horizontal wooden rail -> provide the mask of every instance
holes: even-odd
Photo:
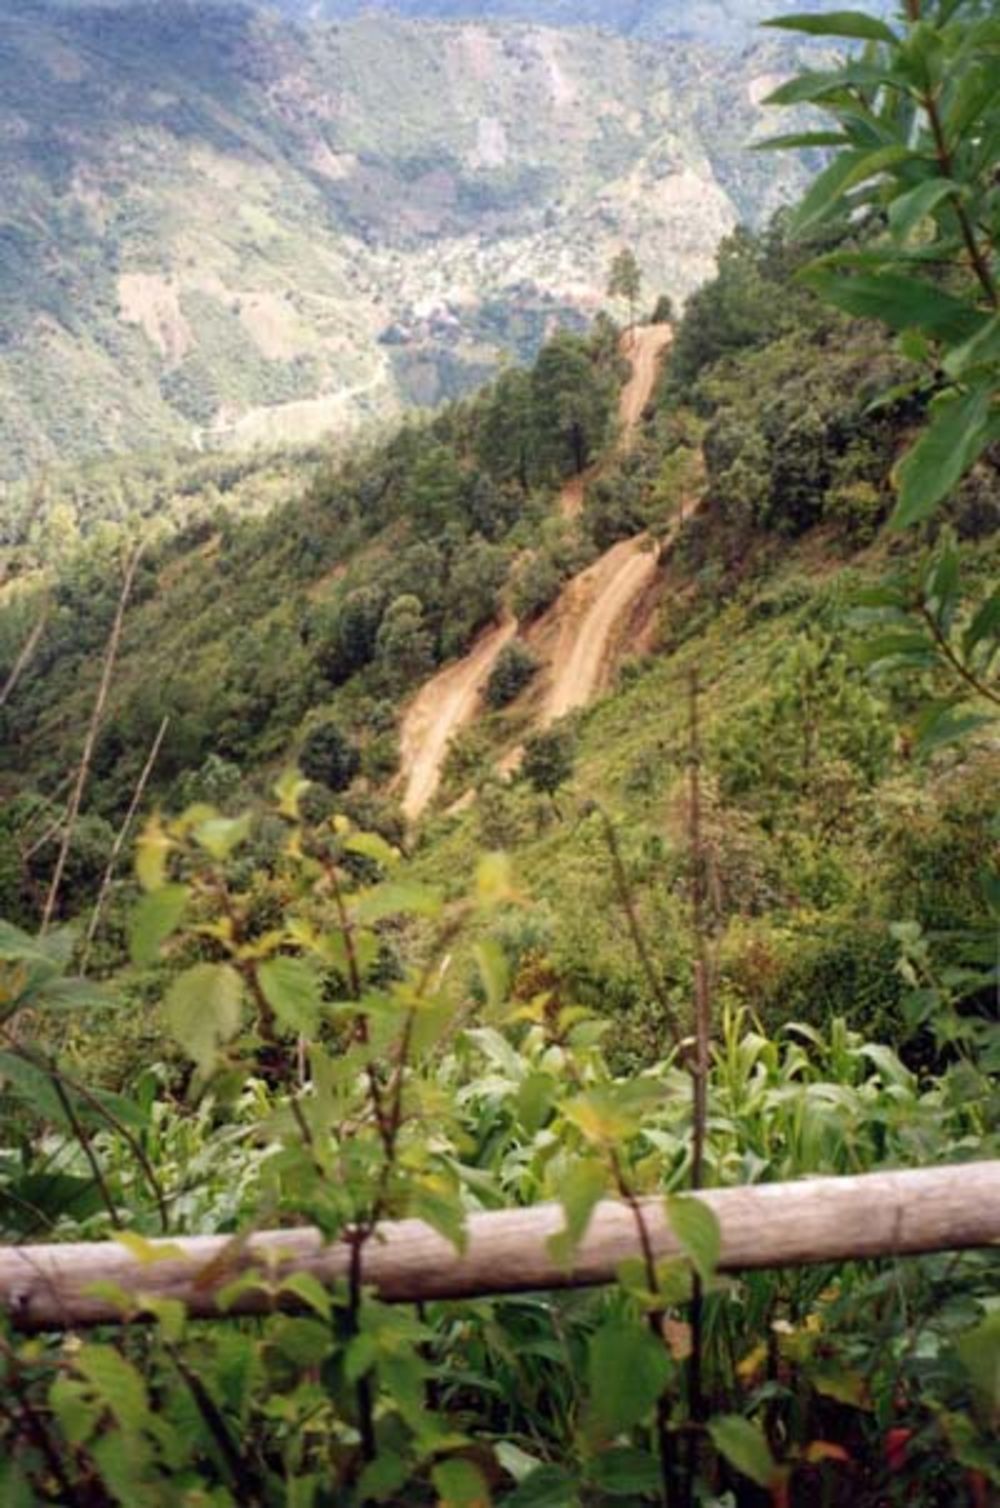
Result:
[[[711,1190],[697,1196],[717,1214],[722,1234],[721,1270],[732,1271],[892,1257],[1000,1245],[1000,1160],[944,1167]],[[135,1298],[137,1313],[148,1299],[178,1298],[198,1317],[264,1313],[275,1307],[299,1307],[293,1294],[275,1295],[280,1277],[306,1272],[328,1286],[347,1277],[351,1247],[345,1242],[324,1245],[318,1231],[303,1229],[261,1233],[242,1241],[223,1236],[178,1239],[155,1261],[141,1261],[119,1242],[0,1248],[0,1305],[17,1329],[33,1331],[120,1322],[122,1311],[106,1293],[92,1291],[95,1284],[112,1285]],[[364,1249],[364,1280],[386,1301],[457,1299],[613,1282],[619,1263],[637,1253],[636,1223],[629,1206],[609,1200],[598,1205],[571,1269],[560,1266],[548,1253],[548,1239],[564,1226],[557,1204],[472,1215],[462,1252],[421,1221],[386,1223]],[[641,1204],[657,1257],[677,1256],[679,1251],[661,1199],[645,1199]],[[219,1293],[241,1276],[260,1274],[261,1287],[243,1287],[223,1311]]]

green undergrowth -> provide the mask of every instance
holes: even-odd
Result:
[[[984,877],[1000,833],[989,834],[1000,762],[990,739],[922,761],[913,754],[915,704],[904,688],[865,678],[858,666],[864,630],[853,622],[855,596],[883,575],[892,552],[879,545],[843,565],[835,536],[778,553],[765,549],[743,585],[720,589],[711,566],[692,577],[682,549],[668,563],[660,617],[660,652],[621,665],[614,688],[572,720],[574,773],[553,797],[493,771],[512,731],[494,718],[477,730],[475,756],[462,771],[477,800],[461,812],[433,817],[418,838],[412,867],[424,879],[457,886],[483,846],[510,851],[540,910],[527,934],[514,927],[504,944],[527,969],[540,959],[589,1003],[614,1001],[620,1015],[615,1049],[622,1063],[641,1063],[663,1047],[663,1023],[626,931],[623,907],[607,863],[606,816],[616,827],[638,912],[657,940],[665,991],[683,1015],[691,995],[691,953],[686,914],[691,675],[697,672],[704,761],[704,799],[712,873],[714,950],[722,999],[750,1008],[775,1029],[791,1015],[818,1024],[843,1013],[860,1029],[919,1050],[903,1010],[897,925],[904,921],[936,933],[981,925]],[[974,561],[987,578],[999,559],[995,546]]]

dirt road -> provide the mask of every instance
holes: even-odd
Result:
[[[623,438],[626,443],[636,429],[653,394],[663,353],[672,340],[672,328],[668,323],[638,327],[623,338],[623,354],[632,362],[632,375],[622,392],[620,400],[620,418],[623,431]]]
[[[449,741],[457,731],[471,721],[478,710],[484,685],[500,652],[517,632],[517,621],[510,615],[499,626],[486,630],[466,657],[447,667],[425,684],[406,712],[401,729],[401,766],[405,780],[402,808],[407,820],[414,821],[430,802],[438,787]]]
[[[552,611],[557,639],[551,658],[550,683],[543,720],[547,724],[591,699],[599,688],[617,626],[656,572],[656,557],[643,536],[619,543],[567,586]],[[434,797],[451,737],[474,718],[480,706],[483,687],[502,649],[517,633],[517,623],[509,614],[497,627],[485,631],[467,657],[443,669],[421,689],[404,716],[401,732],[402,807],[407,820],[415,821]],[[622,353],[632,364],[632,374],[621,393],[619,412],[623,444],[627,445],[653,393],[661,355],[673,336],[670,325],[640,326],[622,339]],[[583,506],[586,484],[599,474],[599,465],[565,483],[558,502],[563,517],[574,518]]]
[[[543,722],[547,725],[590,701],[599,690],[618,624],[654,577],[658,556],[644,535],[617,543],[593,566],[572,582],[560,602],[564,614],[558,644],[553,658],[551,687],[545,705]]]

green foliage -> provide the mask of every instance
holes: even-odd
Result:
[[[539,793],[554,797],[559,790],[573,776],[575,751],[573,735],[568,728],[558,726],[533,735],[526,743],[521,769],[524,779]]]
[[[503,648],[497,659],[486,686],[485,697],[488,706],[499,709],[514,701],[532,680],[540,668],[538,659],[527,645],[518,639]]]
[[[643,280],[641,269],[634,253],[630,248],[624,248],[616,254],[610,267],[607,288],[608,297],[614,299],[623,299],[628,306],[631,324],[635,324],[637,306],[640,300]]]
[[[310,731],[299,755],[299,765],[307,779],[323,784],[334,791],[342,791],[352,782],[360,767],[358,751],[335,723],[327,722],[318,725]]]
[[[579,338],[561,332],[543,348],[532,374],[533,413],[537,432],[537,452],[543,473],[563,477],[581,472],[607,441],[611,421],[615,389],[613,374],[602,369],[595,356]]]
[[[867,44],[860,59],[850,58],[838,67],[806,73],[781,86],[771,98],[777,104],[811,103],[833,117],[838,149],[797,210],[792,223],[800,233],[820,224],[865,220],[874,230],[858,252],[834,253],[807,268],[804,279],[825,299],[851,314],[878,318],[899,334],[902,351],[925,370],[910,386],[931,399],[928,423],[896,470],[899,498],[893,521],[901,528],[926,518],[947,498],[1000,432],[1000,304],[995,267],[1000,228],[995,190],[996,133],[1000,116],[1000,46],[994,18],[977,6],[954,5],[948,0],[910,5],[896,28],[864,15],[780,19],[772,24],[823,36],[861,38]]]

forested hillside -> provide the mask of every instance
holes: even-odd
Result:
[[[624,252],[611,282],[642,323],[562,327],[476,392],[350,445],[290,456],[101,464],[19,492],[0,581],[0,1503],[108,1507],[411,1508],[992,1508],[999,1491],[1000,790],[1000,212],[996,195],[1000,30],[980,5],[912,1],[894,31],[872,13],[825,23],[869,51],[783,84],[776,102],[815,107],[831,157],[794,211],[724,238],[715,271],[676,314]],[[443,766],[413,801],[411,717],[458,673],[465,692]],[[591,637],[597,650],[581,697],[559,695],[560,667]],[[113,492],[103,522],[86,521],[103,489]]]
[[[55,0],[12,0],[0,14],[0,479],[34,475],[40,468],[117,451],[308,442],[414,405],[432,405],[482,384],[502,354],[527,361],[559,320],[584,327],[603,300],[606,265],[622,241],[637,245],[656,284],[683,296],[707,275],[717,240],[742,216],[758,222],[806,180],[801,161],[766,168],[742,147],[763,126],[759,97],[790,55],[786,44],[762,42],[748,52],[708,44],[679,53],[584,31],[409,21],[388,14],[306,29],[252,8],[185,3],[68,7]]]

